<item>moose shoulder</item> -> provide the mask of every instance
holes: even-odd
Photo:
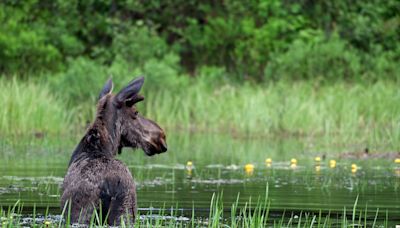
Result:
[[[139,92],[144,82],[144,78],[140,77],[132,81],[116,95],[112,95],[113,84],[110,78],[107,82],[99,95],[96,118],[73,152],[62,187],[61,208],[70,201],[71,207],[71,223],[89,223],[94,209],[101,209],[102,214],[108,224],[119,224],[121,216],[128,212],[134,221],[136,210],[136,194],[135,185],[131,173],[123,163],[115,158],[116,154],[121,153],[122,147],[141,148],[149,156],[165,152],[167,148],[165,133],[156,123],[140,115],[134,105],[145,98]]]

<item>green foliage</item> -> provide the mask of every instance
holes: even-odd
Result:
[[[50,78],[51,79],[52,89],[61,96],[69,99],[64,103],[73,102],[80,102],[91,101],[91,103],[95,103],[98,93],[101,89],[103,84],[107,79],[107,75],[104,67],[100,65],[93,61],[83,58],[78,58],[70,61],[69,60],[67,70],[63,73],[61,73]]]
[[[355,2],[348,0],[330,2],[263,0],[248,2],[233,0],[220,2],[175,0],[167,2],[159,0],[87,1],[35,0],[23,1],[5,0],[0,3],[0,20],[2,24],[0,31],[0,73],[26,75],[31,72],[43,72],[50,71],[60,73],[67,71],[71,60],[80,57],[92,60],[101,66],[129,65],[129,71],[148,72],[149,66],[154,66],[159,61],[164,63],[156,69],[167,68],[170,72],[176,71],[177,75],[198,73],[202,67],[211,67],[224,68],[230,77],[240,81],[245,80],[260,81],[279,78],[298,79],[318,78],[331,81],[349,79],[376,81],[381,78],[398,80],[399,76],[396,65],[400,56],[400,24],[399,15],[400,5],[397,0],[390,0],[384,3],[376,0]],[[313,60],[302,60],[301,57],[309,57]],[[344,56],[339,56],[340,50],[344,51]],[[317,63],[318,54],[323,59]],[[322,68],[327,68],[326,75]],[[158,81],[161,76],[154,76]]]
[[[57,48],[47,42],[46,28],[24,22],[29,18],[27,10],[23,8],[17,8],[5,7],[0,5],[0,20],[3,24],[0,28],[0,73],[28,73],[32,71],[36,71],[43,70],[43,68],[54,69],[58,69],[61,59],[61,55]],[[31,1],[26,3],[26,5],[30,5]]]
[[[364,80],[374,81],[378,81],[380,79],[390,79],[396,81],[400,81],[400,72],[397,65],[400,58],[400,45],[397,45],[396,49],[384,51],[380,48],[376,48],[372,55],[364,55],[362,59],[364,64],[363,63],[364,70],[363,74],[364,76]]]
[[[287,83],[283,81],[278,83],[271,83],[266,86],[258,87],[248,84],[244,84],[240,86],[226,85],[211,87],[202,85],[211,85],[197,82],[177,92],[162,90],[149,92],[145,105],[144,113],[170,129],[185,129],[199,131],[209,131],[231,133],[235,135],[247,135],[264,136],[285,135],[311,137],[320,136],[330,142],[339,141],[343,143],[355,143],[377,145],[387,143],[393,145],[400,139],[397,129],[400,114],[398,89],[396,84],[380,82],[372,85],[349,85],[345,83],[325,84],[320,86],[311,82]]]
[[[151,84],[151,78],[147,78],[143,91],[147,100],[138,106],[145,115],[169,129],[183,129],[201,131],[223,132],[238,135],[262,135],[267,136],[282,135],[305,136],[310,137],[319,136],[331,142],[354,143],[377,145],[396,145],[400,140],[400,134],[398,129],[400,112],[398,86],[394,83],[381,81],[374,84],[362,84],[350,85],[346,83],[318,84],[311,82],[288,83],[283,81],[262,86],[257,86],[247,83],[240,85],[221,83],[211,77],[203,76],[189,80],[182,76],[174,76],[174,89],[164,88],[165,79],[161,83]],[[0,129],[3,134],[29,134],[33,132],[68,133],[71,128],[77,129],[93,119],[97,96],[107,78],[105,72],[117,72],[118,67],[107,69],[100,68],[93,62],[83,59],[78,59],[73,64],[68,74],[58,75],[52,85],[53,95],[47,86],[30,82],[25,84],[19,80],[9,81],[1,78],[1,108]],[[121,72],[114,77],[117,91],[136,76]],[[223,71],[217,69],[205,71],[208,76],[214,74],[219,78]],[[93,74],[94,77],[84,77],[88,74]],[[54,98],[54,93],[63,100]],[[87,82],[88,78],[94,79]]]
[[[105,67],[97,62],[86,58],[78,58],[68,62],[66,71],[51,77],[47,76],[51,79],[51,87],[55,93],[68,99],[66,103],[72,102],[69,105],[76,105],[90,103],[95,104],[98,94],[106,80],[111,77],[114,81],[115,86],[114,90],[117,91],[134,78],[140,75],[146,75],[146,82],[145,87],[155,89],[167,89],[171,91],[178,90],[179,88],[188,84],[188,78],[183,76],[179,76],[179,58],[173,54],[167,54],[161,59],[150,59],[142,66],[136,66],[123,59],[119,59],[113,63],[110,67]]]
[[[228,71],[234,72],[241,77],[260,79],[261,73],[268,62],[271,52],[285,50],[297,32],[295,31],[305,26],[305,19],[295,10],[297,5],[291,6],[289,9],[279,1],[261,1],[250,4],[243,2],[233,1],[229,1],[215,7],[217,9],[210,10],[211,15],[206,15],[206,23],[200,23],[199,20],[189,20],[189,25],[183,33],[186,43],[193,52],[195,59],[197,65],[215,65],[225,67]]]
[[[361,61],[359,56],[342,40],[335,36],[328,40],[324,40],[320,33],[317,33],[315,38],[311,41],[306,42],[302,40],[298,40],[292,43],[287,52],[282,54],[280,53],[273,56],[271,63],[265,68],[265,76],[267,80],[272,79],[293,79],[297,80],[302,79],[316,79],[328,81],[352,79],[361,75]]]
[[[127,31],[123,31],[123,32],[116,35],[112,45],[113,51],[116,55],[117,60],[123,59],[125,61],[129,62],[133,66],[143,66],[147,61],[155,59],[161,59],[168,54],[169,48],[165,40],[158,36],[158,35],[154,29],[143,26],[141,21],[137,21],[138,26],[132,26],[127,28]]]
[[[0,106],[2,107],[0,110],[0,131],[2,136],[9,135],[32,135],[37,135],[58,134],[70,131],[70,118],[74,112],[72,109],[66,109],[66,105],[59,99],[54,96],[46,85],[37,85],[33,83],[22,82],[14,78],[10,82],[0,77]]]

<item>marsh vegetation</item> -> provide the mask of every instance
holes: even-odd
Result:
[[[143,89],[146,100],[137,106],[139,111],[165,128],[169,147],[169,153],[149,158],[139,151],[124,150],[118,158],[128,165],[138,185],[139,217],[135,224],[142,226],[258,227],[266,224],[274,227],[315,226],[321,227],[374,226],[391,227],[399,223],[399,165],[393,161],[400,155],[400,102],[398,61],[400,56],[399,2],[394,0],[384,2],[374,1],[297,2],[275,0],[246,3],[239,1],[206,2],[194,1],[31,1],[5,1],[0,3],[0,162],[0,222],[3,227],[31,224],[57,226],[64,224],[59,206],[60,194],[59,186],[66,171],[72,151],[94,117],[98,93],[108,78],[112,77],[118,90],[138,75],[144,75],[146,82]],[[95,226],[103,215],[94,213],[91,224]]]

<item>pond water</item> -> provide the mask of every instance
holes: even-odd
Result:
[[[393,223],[400,223],[400,166],[396,165],[392,159],[340,159],[339,152],[344,150],[355,151],[362,150],[362,146],[344,146],[333,149],[320,144],[305,143],[306,139],[240,139],[228,135],[208,134],[192,134],[176,133],[169,137],[169,152],[153,157],[147,157],[140,151],[124,150],[119,158],[129,166],[137,184],[139,212],[156,211],[161,208],[173,208],[182,216],[190,217],[194,208],[196,216],[207,215],[213,194],[220,194],[226,211],[236,202],[239,193],[239,205],[243,206],[251,200],[255,204],[258,199],[265,199],[267,190],[270,204],[271,215],[279,217],[285,212],[287,214],[304,212],[343,213],[344,207],[351,211],[358,197],[357,207],[364,211],[366,207],[369,216],[372,220],[379,208],[378,218],[388,217]],[[59,188],[66,171],[68,162],[74,146],[75,139],[61,141],[51,142],[43,141],[24,145],[12,143],[2,142],[0,169],[0,206],[5,207],[12,206],[18,200],[23,203],[25,213],[32,213],[33,205],[38,210],[48,208],[54,214],[60,214],[59,202],[60,194]],[[296,158],[297,164],[291,166],[290,158]],[[333,159],[337,162],[332,168],[329,161]],[[265,158],[271,158],[272,164],[265,163]],[[313,161],[316,156],[322,157],[320,162]],[[354,162],[358,168],[350,167]],[[255,167],[249,166],[244,168],[246,164],[251,164]],[[193,165],[186,165],[189,160]]]

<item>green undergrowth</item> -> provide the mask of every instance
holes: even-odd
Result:
[[[279,216],[275,215],[271,215],[271,203],[268,197],[268,189],[267,187],[266,195],[256,200],[249,199],[244,206],[239,206],[239,201],[240,195],[237,196],[237,200],[233,202],[231,207],[224,208],[223,199],[223,194],[213,194],[210,203],[208,215],[203,212],[193,209],[189,215],[184,215],[179,212],[179,208],[162,208],[157,210],[139,213],[134,223],[131,220],[131,215],[124,215],[121,219],[119,227],[163,227],[388,227],[390,220],[387,214],[383,213],[378,209],[372,212],[368,210],[367,206],[363,207],[359,206],[357,197],[352,208],[348,208],[344,207],[342,211],[334,212],[323,212],[322,210],[314,212],[293,211],[289,212],[281,211]],[[14,206],[7,208],[0,208],[0,221],[2,227],[22,227],[26,226],[37,227],[70,227],[70,213],[71,209],[69,204],[65,205],[60,216],[50,215],[48,209],[45,210],[44,214],[38,213],[36,207],[32,207],[32,213],[28,215],[23,215],[23,203],[17,201]],[[109,227],[104,223],[108,216],[101,214],[101,208],[94,211],[91,217],[89,227]]]
[[[235,135],[250,135],[255,136],[270,135],[293,136],[310,136],[345,137],[352,140],[398,139],[398,129],[400,117],[400,95],[396,85],[380,82],[370,85],[338,83],[324,86],[315,86],[310,82],[283,82],[270,84],[263,86],[255,86],[248,84],[238,87],[226,85],[208,91],[206,86],[196,85],[182,90],[178,93],[171,93],[167,90],[150,93],[147,100],[144,104],[146,115],[151,116],[164,125],[174,128],[182,128],[197,131],[229,132]]]
[[[209,83],[194,79],[187,86],[177,89],[144,87],[146,100],[138,105],[141,112],[147,117],[154,120],[169,131],[178,130],[200,132],[227,133],[237,137],[313,137],[336,143],[384,144],[391,148],[396,149],[400,140],[400,93],[396,84],[380,81],[373,84],[360,84],[336,83],[328,85],[316,85],[310,81],[296,82],[278,82],[262,85],[244,84],[240,86],[227,83],[212,87]],[[84,132],[86,124],[93,119],[96,104],[84,100],[71,103],[69,98],[50,91],[48,84],[0,79],[0,131],[3,136],[32,136],[39,138],[62,135],[71,136],[78,132]]]
[[[67,131],[71,129],[69,124],[74,111],[66,108],[65,103],[61,98],[59,99],[52,93],[46,85],[41,85],[30,82],[24,82],[15,79],[9,80],[0,77],[0,137],[11,136],[9,135],[26,136],[33,136],[40,137],[45,136],[42,134],[59,134]]]

